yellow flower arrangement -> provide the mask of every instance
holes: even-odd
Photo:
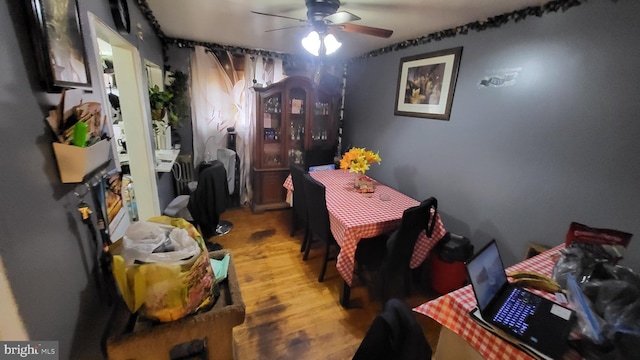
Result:
[[[381,159],[378,153],[374,153],[370,150],[366,150],[365,148],[360,148],[352,147],[349,151],[345,153],[340,161],[340,168],[345,170],[349,169],[349,172],[361,173],[363,174],[370,169],[370,163],[380,163]]]

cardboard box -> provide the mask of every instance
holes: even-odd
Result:
[[[77,183],[82,182],[85,176],[109,160],[111,151],[109,140],[105,139],[89,147],[81,147],[59,143],[53,143],[53,147],[60,174],[61,181],[64,183]]]

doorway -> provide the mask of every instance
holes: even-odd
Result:
[[[161,215],[158,193],[157,181],[155,169],[154,146],[152,136],[151,123],[146,104],[148,96],[144,78],[143,62],[137,49],[93,14],[89,13],[91,37],[94,44],[95,58],[98,63],[98,69],[103,69],[103,57],[109,57],[112,65],[109,76],[100,76],[100,89],[103,104],[110,104],[109,95],[117,93],[120,109],[119,120],[117,115],[112,112],[111,106],[107,106],[108,128],[109,135],[113,137],[118,135],[121,141],[112,141],[112,148],[117,166],[121,166],[119,156],[122,151],[122,131],[124,135],[126,151],[129,168],[134,185],[139,219],[147,219],[151,217]],[[113,124],[115,118],[120,130],[120,134],[115,134]]]

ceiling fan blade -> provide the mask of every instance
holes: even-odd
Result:
[[[340,11],[333,14],[327,16],[323,18],[323,20],[332,24],[339,24],[360,20],[361,18],[349,12],[345,11]]]
[[[264,32],[270,32],[282,30],[296,28],[305,28],[311,26],[307,24],[308,25],[301,25],[285,27],[273,29],[267,30]]]
[[[344,31],[359,33],[369,35],[386,38],[389,38],[393,33],[393,31],[385,29],[366,26],[359,25],[348,23],[344,23],[342,24],[336,25]]]
[[[306,23],[307,21],[308,20],[296,18],[281,15],[277,15],[273,14],[259,12],[255,11],[251,11],[251,13],[252,13],[260,15],[276,17],[294,20],[298,20],[297,21]]]

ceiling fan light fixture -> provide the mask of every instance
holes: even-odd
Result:
[[[328,35],[323,38],[325,39],[323,39],[326,52],[326,55],[330,55],[336,51],[341,47],[342,43],[339,42],[333,34],[328,34]]]
[[[315,56],[319,56],[320,52],[324,50],[324,54],[327,55],[331,54],[338,50],[342,45],[336,38],[333,34],[323,35],[322,38],[318,32],[314,30],[309,33],[301,42],[304,48],[310,53]]]
[[[312,31],[304,38],[303,38],[301,42],[304,48],[310,53],[315,56],[318,56],[321,45],[321,41],[318,32],[314,31]]]

